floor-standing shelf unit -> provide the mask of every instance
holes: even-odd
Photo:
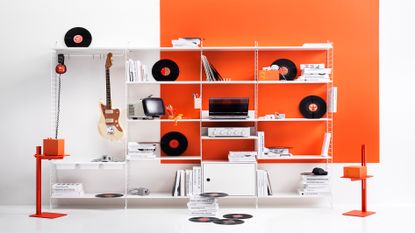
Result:
[[[135,167],[147,167],[146,163],[156,163],[161,171],[170,170],[169,165],[197,166],[201,163],[213,161],[226,161],[228,150],[254,150],[258,131],[265,131],[265,146],[287,146],[292,147],[293,156],[267,159],[258,159],[258,168],[270,166],[274,164],[299,163],[323,164],[327,170],[334,157],[333,144],[333,113],[328,111],[323,118],[315,119],[303,118],[298,109],[298,105],[302,98],[311,94],[321,96],[328,103],[330,87],[333,87],[334,73],[330,75],[329,81],[259,81],[259,70],[280,58],[289,58],[295,62],[299,71],[299,64],[323,63],[329,68],[333,68],[333,47],[330,42],[320,44],[305,44],[301,46],[260,46],[176,48],[167,47],[149,48],[59,48],[54,50],[53,57],[60,53],[68,57],[87,56],[105,62],[105,53],[110,52],[122,57],[125,65],[128,59],[139,60],[148,67],[151,81],[139,82],[129,82],[127,76],[127,65],[124,66],[125,77],[111,77],[126,80],[124,90],[111,90],[115,91],[124,91],[124,105],[121,109],[124,113],[130,104],[149,95],[161,96],[166,104],[171,104],[185,116],[177,121],[165,118],[150,120],[129,120],[125,112],[122,121],[125,132],[124,140],[125,144],[121,162],[104,163],[63,161],[53,164],[51,182],[59,182],[59,170],[94,169],[124,170],[124,176],[119,178],[124,182],[123,199],[126,208],[130,200],[160,199],[173,200],[187,199],[185,197],[172,197],[170,193],[175,169],[162,175],[153,170],[149,176],[159,177],[160,182],[146,183],[146,172]],[[189,147],[183,155],[174,157],[166,155],[158,149],[156,159],[131,159],[127,152],[127,142],[132,141],[159,141],[162,135],[172,130],[182,132],[188,137]],[[249,97],[250,118],[244,120],[212,120],[207,117],[208,97]],[[151,67],[158,60],[163,58],[174,60],[180,68],[179,78],[175,81],[155,81],[151,76]],[[211,138],[206,135],[205,128],[211,126],[248,126],[252,128],[252,136],[243,138]],[[283,191],[278,190],[271,196],[261,197],[255,196],[227,198],[252,198],[256,200],[270,200],[284,198],[314,199],[327,196],[302,196],[292,190]],[[205,55],[227,81],[216,82],[206,81],[201,57]],[[133,196],[126,193],[130,187],[150,185],[151,194],[147,196]],[[319,155],[325,132],[332,134],[328,156]],[[286,114],[286,119],[264,119],[260,117],[277,112]],[[202,95],[201,109],[194,109],[193,92]],[[96,198],[92,192],[76,198]],[[52,77],[52,95],[54,91],[54,82]],[[52,200],[59,199],[52,196]]]

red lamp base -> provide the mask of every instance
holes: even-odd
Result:
[[[46,212],[42,212],[39,214],[34,214],[30,215],[30,217],[34,217],[43,218],[53,219],[65,216],[68,214],[56,213]]]
[[[356,210],[352,210],[354,211],[350,211],[342,214],[348,216],[363,217],[367,217],[367,216],[375,214],[375,212],[369,211],[364,211]]]

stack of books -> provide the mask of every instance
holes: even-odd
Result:
[[[176,173],[175,180],[173,185],[172,196],[186,196],[199,195],[201,192],[201,167],[197,166],[194,166],[191,171],[190,169],[184,170],[177,170]]]
[[[272,190],[269,175],[267,171],[265,170],[257,170],[257,184],[258,196],[272,196]]]
[[[189,202],[187,204],[190,214],[190,215],[201,216],[215,216],[218,211],[219,207],[217,202],[215,198],[211,197],[202,197],[199,195],[192,195],[194,196],[190,196]]]
[[[133,142],[128,142],[128,156],[132,159],[143,159],[154,158],[156,157],[156,153],[155,153],[157,144],[153,143],[149,143]]]
[[[308,173],[301,173],[302,181],[301,180],[301,185],[298,191],[300,195],[326,195],[330,193],[329,179],[328,175],[316,175],[306,172]]]
[[[301,76],[299,76],[297,80],[302,81],[309,81],[320,82],[329,81],[330,79],[329,75],[331,74],[331,68],[325,68],[325,64],[301,64],[300,66],[301,72]]]
[[[201,38],[197,37],[183,37],[185,38],[180,38],[172,40],[171,42],[173,47],[200,47],[201,43]]]
[[[146,65],[142,64],[143,63],[139,60],[135,60],[129,59],[130,60],[126,61],[126,65],[127,69],[126,68],[127,75],[126,73],[127,78],[127,82],[141,82],[150,81],[149,78],[148,70]]]
[[[230,151],[228,155],[228,160],[231,162],[242,162],[240,163],[247,162],[256,162],[257,151]]]
[[[52,196],[55,197],[79,197],[83,195],[84,193],[83,189],[83,185],[79,183],[56,183],[52,185]]]

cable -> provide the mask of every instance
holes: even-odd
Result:
[[[57,77],[58,81],[58,87],[57,104],[56,121],[55,135],[55,139],[59,138],[58,137],[59,127],[60,111],[60,105],[61,89],[61,75],[60,73]]]

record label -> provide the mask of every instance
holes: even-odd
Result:
[[[300,106],[299,106],[301,114],[306,118],[319,118],[323,117],[326,112],[327,107],[325,102],[321,97],[317,96],[307,96],[300,102]]]
[[[216,220],[220,220],[218,218],[214,217],[193,217],[189,219],[189,221],[194,222],[205,223],[212,222]]]
[[[239,213],[235,214],[229,214],[223,215],[224,218],[231,219],[248,219],[253,217],[252,215],[246,214],[242,214]]]
[[[186,137],[182,133],[173,131],[166,134],[162,137],[160,142],[160,146],[164,153],[170,156],[177,156],[183,154],[186,150],[188,146],[188,141]]]
[[[153,65],[152,70],[152,74],[155,80],[158,81],[174,81],[178,78],[179,74],[179,68],[177,64],[173,61],[168,59],[163,59],[158,61]]]
[[[276,65],[280,68],[278,69],[279,73],[279,79],[282,80],[293,80],[296,78],[297,74],[297,69],[295,63],[288,59],[279,59],[275,61],[270,65]]]
[[[75,27],[71,29],[65,34],[64,41],[67,47],[88,47],[91,43],[92,42],[92,38],[91,34],[87,29],[80,27]]]
[[[215,220],[212,222],[216,224],[227,225],[232,225],[243,224],[244,222],[243,220],[237,219],[217,219],[219,220]]]

